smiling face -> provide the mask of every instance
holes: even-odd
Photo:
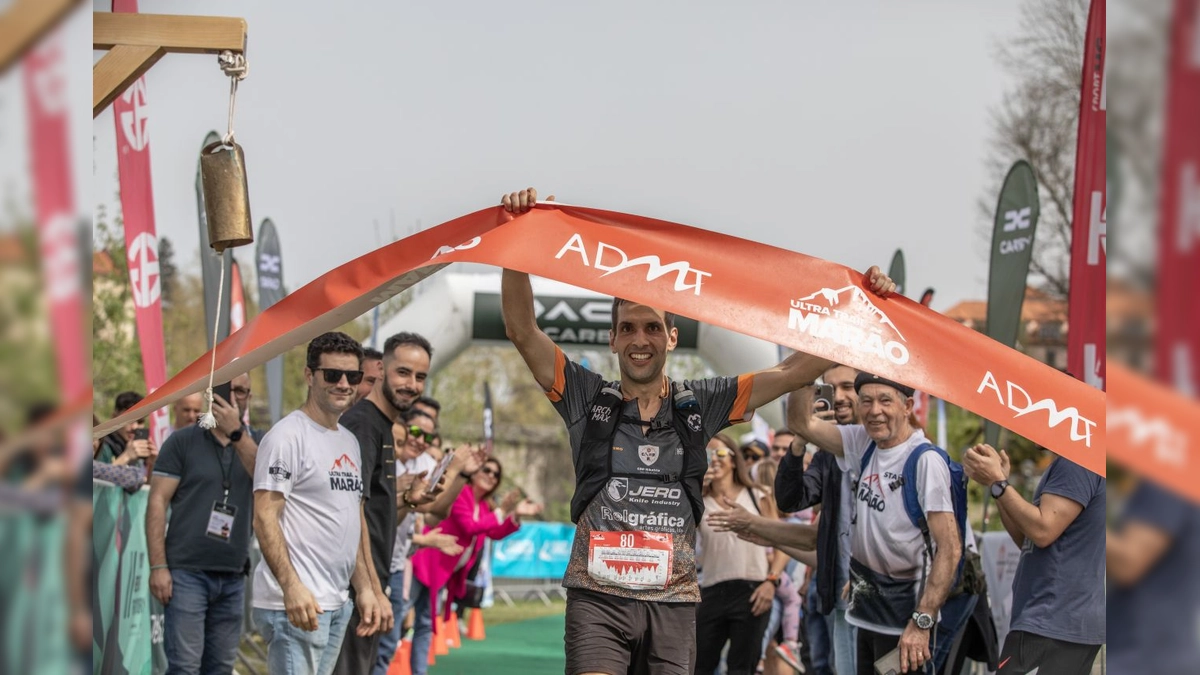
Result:
[[[393,441],[393,450],[397,461],[401,463],[407,462],[417,458],[421,453],[420,449],[409,441],[409,436],[406,422],[395,422],[392,427]]]
[[[441,459],[442,453],[433,448],[429,441],[435,432],[434,422],[428,417],[424,415],[414,415],[408,423],[408,444],[413,447],[417,455],[427,452],[436,459]]]
[[[391,354],[385,354],[383,363],[384,377],[382,392],[386,400],[397,410],[406,410],[411,407],[412,403],[423,394],[430,366],[430,355],[421,347],[414,344],[401,344],[394,348]]]
[[[363,359],[363,367],[364,375],[363,379],[356,388],[356,402],[367,396],[374,388],[377,382],[382,379],[383,369],[383,365],[381,359]]]
[[[306,366],[305,375],[310,391],[310,399],[321,411],[338,417],[353,405],[355,398],[355,387],[350,385],[346,376],[342,375],[336,383],[327,383],[324,372],[315,371]],[[345,353],[324,353],[319,356],[318,369],[333,369],[351,371],[359,370],[360,360],[357,355]]]
[[[868,434],[877,444],[882,449],[893,447],[907,440],[912,434],[912,428],[908,422],[913,406],[912,400],[890,386],[879,384],[867,384],[862,386],[859,392],[858,412]]]
[[[824,382],[834,387],[834,401],[835,420],[838,425],[856,424],[858,419],[857,414],[858,395],[855,391],[853,384],[858,371],[850,367],[840,365],[829,369],[823,375]]]
[[[710,475],[713,480],[721,480],[735,471],[735,451],[724,444],[721,440],[714,438],[707,445]]]
[[[662,381],[667,354],[676,347],[679,332],[674,328],[667,329],[665,312],[625,301],[616,307],[615,327],[610,336],[610,348],[617,355],[622,380],[641,385]]]
[[[495,492],[499,486],[502,478],[502,470],[498,461],[493,459],[488,459],[484,464],[471,478],[472,486],[481,497],[486,498]]]

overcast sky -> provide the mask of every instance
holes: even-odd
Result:
[[[250,75],[239,91],[235,129],[245,149],[255,224],[270,216],[280,229],[287,286],[294,288],[392,239],[497,202],[501,192],[530,185],[570,203],[652,216],[740,236],[864,269],[873,263],[885,268],[897,246],[907,255],[910,296],[933,285],[937,310],[986,293],[987,263],[976,204],[985,188],[990,113],[1009,84],[994,61],[995,48],[1016,30],[1020,3],[935,1],[835,3],[780,1],[746,2],[382,2],[368,3],[141,0],[141,12],[240,16],[248,20]],[[205,132],[225,129],[229,83],[210,56],[167,55],[147,76],[157,233],[172,240],[186,268],[198,269],[195,181],[196,159]],[[114,126],[111,111],[72,128],[80,213],[89,216],[101,200],[115,207],[117,191]],[[0,87],[0,196],[24,196],[27,156],[19,97],[19,77],[8,76]],[[75,64],[84,62],[90,19],[85,14],[65,28]],[[91,73],[77,67],[72,74],[72,101],[87,109]],[[252,262],[251,246],[235,252],[245,266]]]

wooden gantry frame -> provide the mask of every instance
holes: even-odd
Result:
[[[93,49],[108,51],[93,67],[93,119],[131,84],[167,53],[219,54],[225,51],[245,55],[247,32],[246,21],[240,18],[93,12]],[[64,19],[82,0],[16,0],[0,14],[0,75],[4,72]]]
[[[247,31],[245,19],[237,18],[95,12],[93,20],[93,49],[109,51],[93,68],[93,117],[99,115],[112,101],[167,53],[216,54],[227,51],[237,54],[245,54]]]

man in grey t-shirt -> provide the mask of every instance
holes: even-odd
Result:
[[[663,675],[690,673],[695,666],[695,604],[699,599],[694,556],[695,524],[703,509],[698,492],[707,459],[692,437],[710,438],[729,423],[748,419],[753,410],[814,380],[831,362],[802,353],[794,354],[775,367],[733,378],[714,378],[688,383],[678,393],[665,372],[667,357],[679,340],[672,313],[615,298],[609,347],[618,359],[620,382],[609,382],[568,359],[537,323],[531,281],[526,273],[505,269],[502,278],[502,310],[507,334],[569,429],[577,482],[571,517],[579,524],[564,583],[568,590],[565,644],[568,675],[651,671]],[[536,207],[537,193],[532,188],[502,196],[504,209],[520,215]],[[688,440],[681,437],[672,401],[686,401],[689,390],[700,414],[687,416]],[[888,295],[896,285],[875,267],[866,274],[866,284],[877,294]],[[588,426],[609,425],[608,438],[592,437]],[[578,251],[565,237],[563,252]],[[647,284],[666,284],[668,280],[653,278]]]
[[[258,438],[242,425],[243,409],[216,396],[212,409],[218,425],[210,431],[194,425],[176,430],[164,443],[153,471],[146,520],[146,534],[151,573],[150,590],[164,606],[164,646],[169,674],[178,673],[229,671],[233,667],[241,631],[252,514],[252,482]],[[250,376],[244,373],[232,381],[233,388],[249,388]],[[169,532],[166,527],[168,504],[171,508]]]
[[[1045,473],[1030,504],[1007,481],[1010,474],[1008,455],[985,444],[968,449],[963,456],[963,469],[970,478],[990,488],[1006,530],[1022,551],[1013,584],[1011,631],[1005,639],[997,672],[1001,675],[1022,675],[1036,670],[1057,675],[1088,675],[1105,638],[1105,544],[1106,480],[1064,458],[1056,458]]]

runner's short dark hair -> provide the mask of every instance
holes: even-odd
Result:
[[[429,357],[432,357],[433,348],[428,340],[424,337],[418,334],[410,332],[400,332],[389,337],[386,341],[382,352],[390,358],[394,354],[394,350],[398,347],[408,345],[412,345],[423,349]]]
[[[330,353],[355,355],[359,362],[359,368],[361,368],[364,351],[359,342],[342,332],[327,332],[315,338],[308,344],[306,364],[311,371],[320,368],[320,358],[322,354]]]
[[[614,297],[612,307],[612,330],[616,331],[617,325],[617,318],[619,306],[626,303],[637,304],[622,298]],[[675,320],[675,314],[670,312],[664,312],[664,319],[667,330],[674,328]]]

